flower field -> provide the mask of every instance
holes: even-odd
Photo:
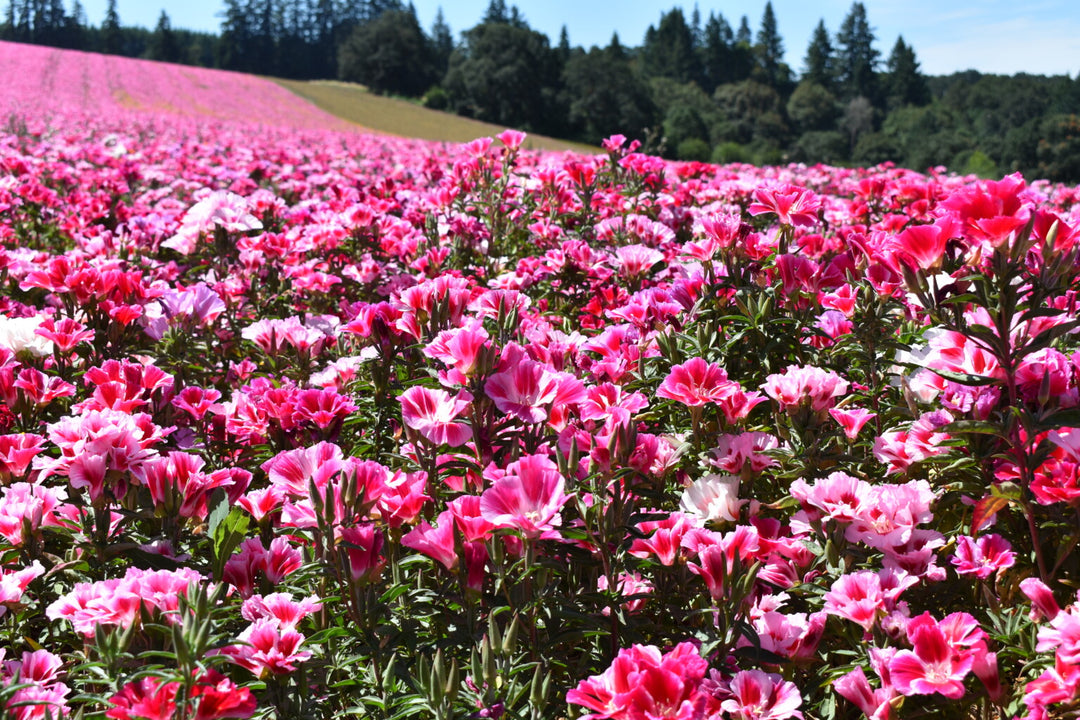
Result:
[[[1054,718],[1080,715],[1080,190],[1012,176],[996,181],[887,168],[713,166],[659,161],[614,135],[597,156],[527,152],[517,131],[455,147],[359,133],[258,78],[0,43],[5,69],[21,62],[0,97],[0,601],[0,716],[15,718],[557,718],[782,720],[786,718]]]

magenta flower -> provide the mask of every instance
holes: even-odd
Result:
[[[821,208],[821,200],[810,190],[785,183],[760,186],[754,191],[754,202],[748,206],[747,211],[754,216],[770,213],[776,214],[781,225],[795,225],[808,226],[816,223],[818,213]]]
[[[843,409],[834,407],[829,410],[829,414],[840,424],[843,429],[846,436],[849,440],[854,440],[868,421],[876,417],[876,413],[874,413],[862,408],[849,408]]]
[[[964,679],[972,669],[977,651],[985,652],[985,646],[972,648],[982,642],[975,622],[963,623],[961,628],[955,622],[951,622],[952,616],[939,623],[927,614],[911,620],[908,625],[908,639],[913,645],[913,650],[901,650],[895,654],[889,664],[889,672],[894,686],[902,695],[921,695],[938,693],[953,700],[965,695]],[[971,637],[971,623],[976,628],[976,635]]]
[[[989,534],[976,539],[966,536],[957,537],[955,554],[951,560],[959,575],[973,575],[980,579],[985,579],[1006,569],[1015,563],[1016,553],[1012,551],[1011,546],[1004,538],[996,534]]]
[[[565,480],[554,463],[548,457],[540,455],[527,455],[507,467],[504,474],[495,481],[492,486],[481,495],[480,508],[482,516],[496,527],[515,529],[532,539],[556,532],[555,528],[561,525],[560,509],[571,497],[564,493]]]
[[[545,421],[548,417],[549,412],[548,408],[555,399],[559,389],[558,379],[555,374],[540,363],[524,359],[516,364],[491,376],[485,383],[484,392],[492,399],[499,410],[515,417],[526,423],[534,424]]]
[[[657,396],[677,401],[692,407],[718,402],[732,391],[732,385],[738,385],[729,381],[725,370],[718,365],[708,363],[700,357],[695,357],[680,365],[675,365],[657,390]]]
[[[439,389],[434,390],[419,386],[415,386],[405,391],[398,399],[402,407],[402,414],[405,425],[419,432],[422,436],[435,445],[461,446],[471,438],[472,432],[469,424],[454,421],[467,412],[470,407],[467,394],[451,398],[447,391]]]

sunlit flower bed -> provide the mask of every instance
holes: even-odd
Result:
[[[662,162],[615,136],[596,157],[525,153],[519,132],[458,147],[339,133],[282,111],[277,124],[132,111],[119,102],[95,109],[20,112],[8,88],[9,125],[0,138],[0,653],[0,703],[6,717],[239,718],[253,717],[738,719],[1075,717],[1080,706],[1080,321],[1077,316],[1080,195],[1075,188],[875,169],[721,167]]]

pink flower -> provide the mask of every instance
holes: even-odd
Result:
[[[32,460],[42,451],[45,441],[44,437],[34,434],[25,433],[13,435],[0,435],[0,483],[8,484],[13,478],[20,478],[24,475]]]
[[[560,509],[571,498],[564,493],[565,480],[560,473],[556,464],[544,455],[527,455],[509,466],[481,496],[480,507],[482,516],[496,527],[517,529],[529,538],[538,538],[547,533],[553,533],[561,523]]]
[[[629,278],[636,278],[642,276],[654,265],[664,259],[664,254],[656,249],[640,244],[618,247],[615,252],[622,273]]]
[[[891,717],[892,701],[896,696],[896,692],[890,685],[886,685],[879,689],[875,690],[871,688],[862,667],[856,666],[854,670],[839,677],[833,682],[833,687],[837,693],[859,707],[870,720],[887,720]]]
[[[789,366],[783,373],[769,375],[763,388],[766,394],[778,402],[783,411],[791,413],[806,405],[815,413],[820,413],[832,407],[836,398],[848,392],[848,383],[834,372],[811,366]]]
[[[308,615],[318,610],[321,602],[317,597],[313,596],[300,601],[294,601],[290,593],[273,593],[265,596],[255,595],[245,600],[241,607],[241,616],[251,622],[261,619],[272,619],[278,621],[284,627],[295,627]]]
[[[338,529],[338,542],[345,551],[348,562],[348,569],[353,579],[361,583],[366,583],[378,578],[387,560],[381,553],[384,540],[383,534],[371,523],[364,523],[358,526]]]
[[[803,700],[794,683],[783,680],[780,675],[772,674],[757,670],[750,670],[737,672],[728,684],[728,690],[732,696],[721,703],[721,708],[734,720],[782,720],[793,717],[802,719],[802,714],[797,710]]]
[[[311,652],[298,650],[304,640],[304,636],[292,628],[283,625],[275,619],[259,619],[254,622],[236,638],[244,645],[232,645],[222,649],[221,653],[228,656],[233,662],[249,670],[259,678],[267,678],[273,675],[287,674],[296,670],[296,665],[309,659]]]
[[[576,688],[567,692],[567,702],[595,711],[582,716],[583,720],[634,720],[652,718],[671,720],[690,720],[703,717],[714,717],[719,714],[719,700],[704,681],[707,664],[693,644],[685,641],[664,655],[656,647],[636,645],[622,650],[604,673],[581,681]]]
[[[455,548],[454,517],[452,511],[448,510],[441,513],[437,519],[437,523],[434,527],[425,520],[421,520],[418,526],[403,536],[401,541],[402,545],[422,553],[439,562],[448,570],[452,570],[456,568],[459,559]]]
[[[948,215],[929,225],[918,225],[907,228],[893,238],[893,249],[907,264],[923,270],[935,270],[941,267],[942,262],[947,243],[950,239],[960,236],[960,227],[954,216]]]
[[[724,369],[717,365],[708,363],[700,357],[695,357],[683,364],[674,366],[657,391],[657,396],[677,401],[692,407],[699,406],[711,402],[717,402],[731,391],[731,384]]]
[[[455,447],[465,444],[473,435],[469,424],[453,421],[469,410],[471,403],[461,395],[452,399],[446,390],[433,390],[420,386],[415,386],[405,391],[398,399],[402,406],[402,415],[406,426],[418,431],[422,436],[435,445],[447,445]]]
[[[843,575],[833,583],[831,590],[825,594],[825,604],[824,609],[826,613],[846,618],[860,625],[868,632],[886,612],[885,597],[878,574],[871,571],[861,571]]]
[[[23,569],[9,572],[0,567],[0,617],[5,614],[9,606],[17,605],[30,582],[44,573],[45,569],[36,559],[31,565]]]
[[[768,184],[760,186],[754,191],[754,202],[749,205],[747,209],[750,214],[755,216],[768,213],[775,213],[782,225],[796,225],[807,226],[815,224],[821,207],[821,200],[810,190],[785,183],[783,184]]]
[[[956,629],[949,624],[951,617],[939,623],[927,614],[911,620],[908,625],[908,637],[913,646],[913,650],[901,650],[895,654],[889,664],[889,671],[893,684],[900,693],[906,695],[940,694],[951,699],[958,699],[965,694],[964,679],[972,669],[976,653],[966,648],[965,635],[957,637]]]
[[[1050,588],[1037,578],[1028,578],[1020,582],[1021,591],[1032,601],[1032,615],[1050,620],[1054,619],[1062,610],[1059,606]]]
[[[1003,537],[995,534],[989,534],[976,539],[966,536],[959,536],[956,541],[956,551],[951,561],[959,575],[974,575],[980,579],[986,579],[1012,566],[1015,562],[1016,554],[1012,551],[1011,546]]]
[[[854,440],[867,422],[878,415],[863,408],[856,408],[842,409],[833,407],[829,411],[830,415],[839,423],[844,430],[846,437],[850,440]]]
[[[485,383],[484,392],[490,397],[501,412],[507,413],[527,423],[533,424],[542,422],[548,418],[548,408],[555,399],[559,389],[558,377],[543,365],[523,358],[516,364],[491,376]]]
[[[116,720],[170,720],[177,716],[176,696],[181,687],[181,682],[155,677],[144,677],[127,684],[117,693],[108,699],[112,707],[105,712],[106,717]],[[232,681],[213,669],[206,669],[199,675],[193,688],[191,701],[197,702],[197,711],[191,716],[193,720],[215,720],[219,718],[250,718],[257,708],[256,700],[249,689],[236,686]],[[188,713],[179,713],[187,718]]]

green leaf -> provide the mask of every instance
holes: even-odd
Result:
[[[925,368],[947,380],[961,384],[971,386],[982,386],[997,385],[1001,383],[1000,379],[984,376],[958,372],[936,368]]]

